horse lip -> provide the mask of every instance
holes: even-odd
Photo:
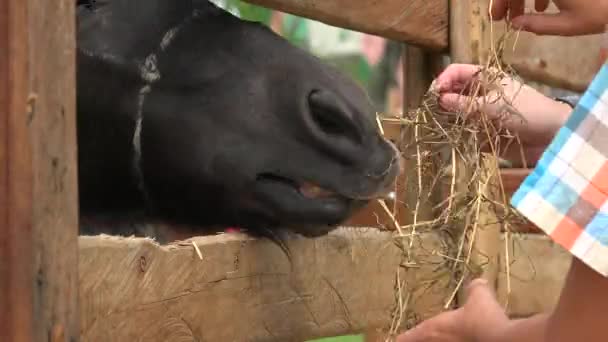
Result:
[[[362,200],[366,201],[375,199],[394,200],[396,196],[395,187],[393,183],[388,184],[384,187],[368,195],[362,194],[349,194],[339,193],[322,186],[317,183],[308,181],[297,181],[293,179],[273,173],[260,173],[256,179],[257,181],[276,182],[288,185],[298,192],[303,197],[310,200],[339,199],[354,201],[358,200]]]
[[[290,186],[296,190],[302,197],[312,200],[320,200],[332,198],[353,199],[322,186],[317,183],[308,181],[297,181],[287,177],[272,173],[262,173],[257,176],[256,181],[262,181],[279,182]]]

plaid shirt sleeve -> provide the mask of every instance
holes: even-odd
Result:
[[[511,199],[512,206],[547,234],[557,243],[570,251],[573,255],[604,276],[608,276],[608,64],[605,63],[600,70],[585,93],[577,104],[568,120],[545,151],[532,173],[527,177]]]

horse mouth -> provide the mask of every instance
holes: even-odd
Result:
[[[294,189],[303,197],[310,200],[327,199],[335,198],[348,199],[347,197],[339,194],[334,191],[324,188],[317,184],[312,182],[304,181],[299,182],[289,178],[270,173],[265,173],[258,175],[257,180],[263,182],[267,182],[280,183],[288,186]]]

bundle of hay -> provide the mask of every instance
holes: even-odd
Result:
[[[423,317],[416,317],[412,308],[419,294],[440,282],[447,294],[442,308],[446,310],[458,306],[459,293],[468,279],[485,276],[488,272],[497,272],[498,264],[491,256],[484,255],[488,242],[479,239],[493,240],[490,244],[501,243],[501,248],[506,248],[507,260],[510,227],[522,220],[510,207],[508,198],[498,173],[500,157],[511,144],[519,144],[519,138],[500,125],[503,120],[519,114],[504,93],[500,83],[506,77],[517,78],[514,70],[502,62],[502,55],[511,36],[517,33],[508,24],[508,30],[492,45],[488,60],[482,65],[476,78],[465,87],[469,100],[464,111],[448,112],[438,105],[439,94],[431,87],[425,96],[420,107],[399,118],[384,118],[379,120],[400,123],[408,133],[408,143],[402,141],[400,146],[408,165],[416,165],[416,170],[408,175],[407,188],[397,189],[398,194],[416,194],[414,203],[398,203],[391,208],[384,200],[379,201],[383,208],[393,219],[395,235],[395,242],[403,251],[403,262],[396,275],[396,302],[390,329],[392,336],[403,329],[418,324]],[[437,277],[424,280],[408,278],[407,271],[429,263],[437,265]],[[424,235],[429,233],[436,235],[442,241],[422,256],[410,253]],[[501,100],[505,102],[504,112],[499,120],[489,118],[483,111],[483,104]],[[408,206],[412,221],[402,225],[396,218],[397,206]],[[508,259],[501,272],[510,273]],[[472,98],[482,99],[482,105]],[[506,236],[503,242],[500,237],[503,232]],[[430,200],[435,194],[435,202]],[[437,196],[442,199],[437,203]],[[507,286],[510,293],[509,280]]]

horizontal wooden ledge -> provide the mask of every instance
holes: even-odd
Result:
[[[344,335],[365,330],[388,328],[395,303],[395,275],[403,260],[402,252],[393,241],[394,234],[373,229],[340,228],[327,236],[314,239],[293,237],[285,241],[291,253],[291,262],[277,245],[263,239],[254,239],[238,234],[228,234],[187,240],[162,247],[149,239],[108,237],[81,237],[79,243],[79,279],[81,318],[81,339],[87,341],[125,341],[129,340],[162,341],[187,340],[216,341],[304,341],[319,337]],[[435,234],[427,234],[414,244],[411,252],[418,259],[430,262],[401,275],[409,283],[432,284],[413,291],[409,309],[422,318],[439,313],[449,293],[448,269],[442,269],[440,258],[429,251],[448,252]],[[200,258],[193,244],[200,250]]]
[[[327,236],[314,239],[292,237],[286,242],[292,254],[291,264],[280,248],[266,240],[252,239],[239,234],[228,234],[202,238],[194,238],[161,247],[150,239],[101,236],[79,238],[79,290],[81,314],[81,340],[120,341],[138,339],[148,341],[199,340],[220,341],[260,340],[269,341],[302,341],[325,336],[333,336],[387,328],[395,302],[395,274],[402,261],[402,252],[394,243],[392,234],[372,229],[341,228]],[[551,309],[557,301],[571,258],[567,252],[543,235],[512,235],[508,250],[501,250],[497,295],[503,304],[509,294],[509,314],[516,317],[525,316]],[[445,300],[451,294],[450,269],[442,269],[441,254],[447,255],[446,245],[435,234],[423,234],[410,251],[414,260],[423,260],[419,267],[410,268],[402,277],[410,284],[422,285],[412,292],[408,308],[422,320],[441,312]],[[509,293],[504,264],[509,262],[511,275]],[[193,245],[197,244],[202,260]]]
[[[251,3],[319,21],[329,25],[336,26],[385,37],[391,39],[417,45],[432,50],[445,50],[448,45],[448,0],[384,0],[380,1],[358,0],[245,0]]]

